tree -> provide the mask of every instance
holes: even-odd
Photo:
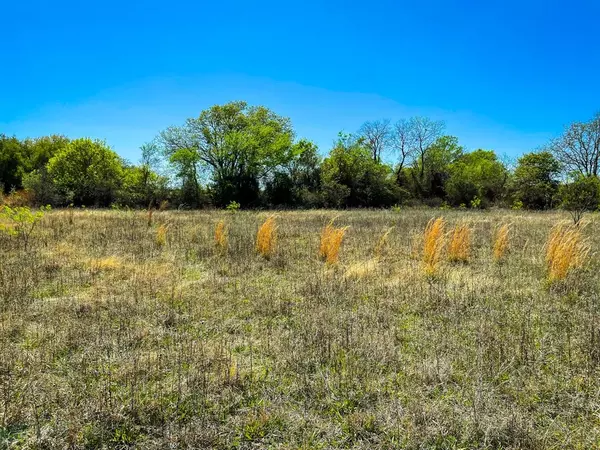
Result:
[[[463,149],[458,143],[458,138],[451,136],[442,136],[437,139],[426,148],[422,156],[414,161],[410,171],[411,177],[413,184],[412,188],[416,196],[423,198],[434,198],[443,199],[446,195],[445,184],[450,175],[450,165],[463,155]]]
[[[415,153],[417,149],[417,143],[412,124],[414,122],[404,119],[402,119],[394,124],[390,133],[390,146],[394,152],[398,154],[399,160],[396,169],[397,179],[399,184],[403,184],[401,179],[404,167],[408,163]]]
[[[393,170],[388,166],[377,161],[373,160],[371,152],[362,139],[355,136],[340,134],[338,140],[328,156],[322,164],[322,179],[323,193],[326,206],[342,207],[367,207],[390,206],[398,201],[398,188],[392,177]]]
[[[123,163],[119,156],[102,141],[83,138],[74,140],[60,150],[49,160],[47,168],[53,182],[64,201],[71,201],[76,204],[89,205],[108,206],[116,197],[123,180]]]
[[[15,137],[10,137],[0,134],[0,192],[8,193],[13,189],[18,189],[22,188],[22,178],[26,171],[26,159],[24,145]]]
[[[172,127],[162,132],[159,137],[159,143],[170,162],[179,168],[178,173],[180,177],[184,176],[188,182],[198,184],[202,175],[206,175],[213,183],[213,191],[216,203],[222,205],[235,201],[245,204],[251,204],[257,200],[259,183],[293,157],[292,150],[293,132],[289,119],[277,115],[265,107],[249,107],[246,102],[230,102],[222,106],[216,105],[202,112],[198,118],[189,118],[182,127]]]
[[[570,212],[575,224],[579,223],[583,215],[587,211],[594,211],[600,207],[600,180],[594,176],[580,176],[572,182],[561,185],[559,190],[559,194],[561,201],[561,207]]]
[[[266,183],[265,194],[267,201],[270,205],[276,205],[292,207],[314,207],[319,205],[319,193],[321,182],[321,162],[316,145],[306,140],[301,140],[294,144],[293,159],[276,172],[270,180]]]
[[[600,175],[600,112],[593,119],[588,122],[576,122],[570,125],[559,138],[551,142],[549,149],[567,170],[579,173],[584,176],[596,176]]]
[[[551,207],[559,186],[558,176],[561,170],[561,165],[557,159],[548,151],[535,152],[528,153],[519,158],[517,166],[514,174],[512,187],[514,199],[522,202],[525,207],[535,209],[545,209]]]
[[[387,118],[383,120],[368,121],[363,124],[359,130],[359,134],[363,139],[365,144],[370,150],[374,161],[381,161],[381,157],[387,146],[388,146],[390,134],[390,122]]]
[[[435,142],[440,138],[445,126],[444,122],[440,121],[433,121],[425,117],[414,117],[410,119],[409,126],[411,130],[414,149],[420,163],[417,180],[422,186],[424,181],[426,165],[426,159],[429,151]]]
[[[503,195],[506,182],[508,178],[508,171],[502,162],[498,160],[494,151],[488,151],[480,149],[460,156],[449,166],[449,177],[446,183],[445,187],[449,201],[454,205],[469,204],[476,197],[487,203],[496,201]]]

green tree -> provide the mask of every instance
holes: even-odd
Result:
[[[316,145],[306,140],[301,140],[294,144],[293,152],[294,157],[279,170],[275,172],[272,178],[266,183],[265,194],[267,203],[271,205],[294,207],[314,207],[319,206],[320,201],[319,197],[321,181],[321,160]]]
[[[424,199],[433,198],[441,199],[446,197],[445,184],[450,175],[450,168],[453,163],[461,157],[463,153],[463,149],[458,143],[458,138],[451,136],[443,136],[438,138],[431,144],[427,148],[414,162],[410,170],[412,185],[412,189],[416,196]]]
[[[123,182],[123,160],[102,141],[83,138],[74,140],[56,153],[49,161],[47,166],[48,172],[63,200],[77,204],[106,206],[114,201]]]
[[[4,190],[4,193],[8,193],[13,189],[18,189],[22,188],[22,178],[27,170],[27,165],[24,144],[15,137],[9,137],[4,135],[0,135],[0,191]]]
[[[322,182],[324,199],[326,206],[341,207],[366,207],[388,206],[398,202],[398,188],[393,176],[393,171],[391,167],[374,160],[370,149],[364,143],[362,139],[351,135],[340,134],[337,142],[322,165]]]
[[[445,186],[449,202],[455,205],[468,204],[476,197],[482,200],[484,204],[496,201],[502,197],[508,177],[508,171],[502,162],[498,160],[494,151],[480,150],[460,155],[449,167],[449,177]]]
[[[260,183],[269,175],[292,159],[293,155],[292,141],[294,136],[289,119],[277,115],[263,106],[249,107],[246,102],[233,102],[223,105],[216,105],[202,112],[198,118],[189,118],[182,127],[171,127],[160,134],[159,139],[162,148],[170,163],[176,167],[178,176],[185,183],[198,185],[204,176],[213,182],[213,193],[215,202],[220,205],[225,205],[232,201],[237,201],[243,204],[252,204],[258,199]]]
[[[554,199],[559,187],[559,182],[558,177],[561,170],[561,165],[551,153],[547,151],[536,152],[528,153],[519,158],[517,166],[514,173],[512,184],[512,188],[514,200],[522,202],[524,207],[535,209],[544,209],[552,207]]]
[[[587,211],[594,211],[600,207],[600,180],[595,176],[579,176],[572,182],[561,185],[559,192],[559,196],[561,200],[561,207],[571,213],[575,224],[579,223],[583,215]]]

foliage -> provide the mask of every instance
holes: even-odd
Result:
[[[352,135],[340,134],[337,142],[327,158],[323,161],[322,170],[322,181],[324,201],[325,205],[332,207],[389,206],[394,204],[397,198],[397,186],[394,180],[391,168],[373,159],[371,152],[364,144],[362,139]]]
[[[234,213],[239,210],[241,206],[238,202],[234,201],[232,201],[227,205],[226,209],[227,211],[234,212]]]
[[[571,213],[575,224],[579,223],[583,215],[587,211],[592,211],[597,210],[600,206],[600,180],[595,176],[579,176],[577,179],[569,183],[561,185],[559,192],[559,196],[561,200],[561,207]]]
[[[412,183],[412,189],[419,198],[435,198],[442,199],[446,198],[446,183],[450,176],[450,171],[453,163],[462,157],[464,149],[458,143],[458,138],[451,136],[442,136],[435,140],[426,150],[420,158],[416,159],[410,170],[410,179]]]
[[[57,152],[49,161],[47,166],[48,172],[65,203],[73,203],[77,205],[91,205],[108,206],[116,200],[118,192],[122,185],[124,171],[122,162],[117,154],[101,141],[83,138],[74,140]]]
[[[50,210],[50,205],[33,212],[29,207],[23,206],[13,207],[5,206],[0,207],[0,231],[12,236],[16,237],[22,241],[25,250],[27,250],[30,238],[36,226],[42,219],[45,212]],[[2,219],[9,223],[3,223]]]
[[[555,195],[558,191],[559,185],[558,176],[561,169],[560,163],[556,160],[552,154],[546,151],[538,152],[528,153],[519,158],[512,182],[513,195],[514,199],[521,202],[526,208],[537,209],[546,209],[552,207]]]
[[[214,200],[217,205],[225,205],[234,200],[244,205],[250,205],[257,201],[259,192],[259,182],[279,167],[290,161],[293,156],[293,132],[289,119],[277,115],[263,106],[249,107],[246,102],[239,101],[221,105],[216,105],[202,112],[198,118],[189,118],[182,127],[171,127],[161,133],[159,139],[163,152],[168,158],[170,164],[176,168],[176,172],[183,185],[193,189],[199,185],[201,177],[206,176],[212,183],[212,191]]]
[[[455,205],[463,203],[469,204],[476,198],[481,199],[483,206],[495,202],[501,198],[504,192],[505,184],[508,178],[508,172],[506,168],[497,158],[493,151],[477,150],[473,152],[462,154],[449,166],[449,177],[445,185],[449,201]]]

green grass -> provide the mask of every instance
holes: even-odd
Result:
[[[490,211],[481,212],[404,209],[399,213],[388,211],[348,211],[278,212],[277,249],[268,261],[255,253],[256,231],[271,212],[155,212],[151,228],[144,212],[75,211],[71,225],[66,210],[47,213],[32,235],[26,251],[16,238],[0,234],[0,448],[304,448],[405,448],[422,449],[499,448],[598,448],[600,444],[600,276],[598,217],[589,215],[583,233],[593,249],[585,267],[569,274],[565,282],[548,285],[544,246],[551,226],[569,216],[555,212]],[[468,264],[443,263],[436,277],[427,277],[414,246],[429,220],[443,214],[451,228],[466,221],[473,228],[471,258]],[[318,256],[321,229],[335,215],[337,226],[348,226],[337,266],[325,265]],[[509,252],[501,265],[492,260],[494,230],[503,223],[512,223]],[[214,228],[223,219],[230,230],[227,254],[215,247]],[[379,258],[373,259],[373,251],[382,234],[394,225]],[[157,228],[168,222],[165,245],[156,245]]]

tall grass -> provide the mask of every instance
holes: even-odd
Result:
[[[391,227],[385,231],[378,240],[376,245],[374,249],[374,256],[377,260],[381,258],[382,257],[387,244],[388,238],[394,227]]]
[[[497,230],[494,241],[493,248],[493,258],[496,262],[500,262],[504,260],[509,249],[509,234],[510,228],[508,224],[504,224]]]
[[[222,220],[217,223],[215,230],[215,243],[216,247],[219,251],[223,253],[227,252],[228,244],[228,231],[224,221]]]
[[[453,262],[468,262],[471,255],[471,229],[465,224],[455,226],[454,230],[453,230],[448,248],[448,259]]]
[[[267,259],[271,257],[275,251],[276,239],[276,225],[274,216],[270,216],[259,228],[257,233],[256,240],[256,248],[257,252]]]
[[[445,226],[445,221],[443,217],[435,219],[431,219],[428,223],[423,236],[423,264],[424,270],[427,275],[435,275],[438,271],[440,267],[443,252],[445,244],[444,234]]]
[[[322,229],[320,241],[319,252],[319,257],[328,264],[336,264],[338,261],[340,248],[347,229],[347,227],[339,228],[335,227],[333,219]]]
[[[551,282],[564,280],[572,269],[582,267],[589,252],[589,247],[583,239],[581,231],[579,227],[562,224],[558,224],[552,228],[547,241],[546,248],[546,261],[548,268],[548,280]]]
[[[161,224],[158,228],[156,233],[155,240],[156,245],[160,247],[164,247],[166,244],[167,236],[168,224]]]

